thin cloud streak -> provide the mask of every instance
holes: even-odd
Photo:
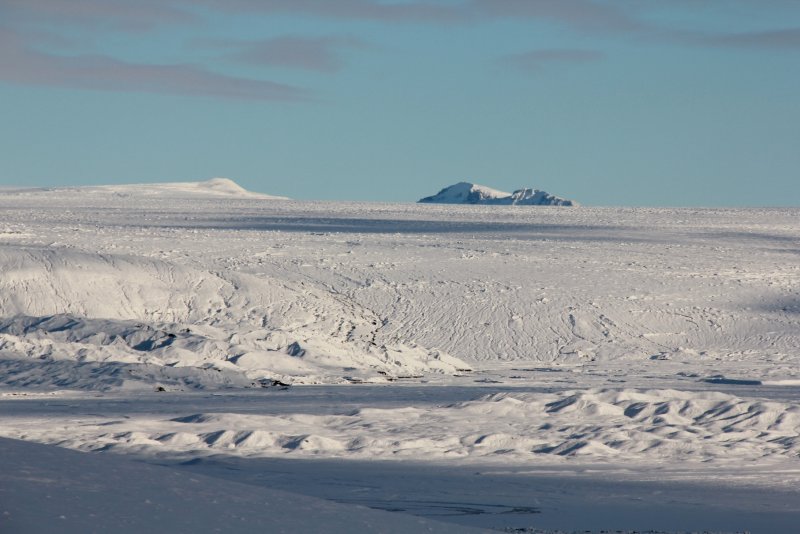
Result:
[[[4,0],[5,17],[11,19],[36,20],[66,24],[111,26],[116,29],[145,30],[163,24],[198,21],[195,11],[198,6],[226,14],[276,14],[357,20],[416,23],[454,23],[477,22],[491,18],[525,18],[555,21],[580,30],[629,31],[642,28],[642,23],[634,19],[621,9],[591,0],[467,0],[449,4],[426,1],[391,3],[372,0],[144,0],[134,3],[124,0]]]
[[[13,26],[20,24],[35,24],[74,25],[92,28],[103,28],[138,32],[151,30],[160,25],[193,23],[199,20],[196,16],[186,9],[186,4],[169,0],[139,0],[135,2],[124,0],[3,0],[0,6],[0,18]]]
[[[162,25],[199,23],[203,18],[197,11],[198,7],[222,14],[284,15],[400,23],[424,23],[435,24],[474,23],[494,19],[506,19],[554,22],[581,32],[632,35],[648,39],[658,39],[691,46],[770,48],[800,48],[800,29],[796,28],[736,33],[715,33],[664,28],[648,22],[639,16],[643,6],[639,3],[612,3],[593,0],[465,0],[455,3],[443,3],[421,0],[412,2],[392,3],[374,0],[140,0],[134,3],[127,0],[1,0],[0,5],[0,23],[11,27],[40,24],[135,31],[148,31]],[[335,69],[336,60],[322,51],[309,52],[309,69]],[[275,57],[289,55],[284,51]],[[684,1],[684,8],[693,4]]]
[[[446,4],[420,1],[416,2],[388,3],[371,0],[247,0],[199,0],[203,5],[221,12],[257,12],[271,14],[303,15],[316,17],[382,21],[388,22],[455,23],[479,22],[488,19],[515,19],[524,18],[558,22],[580,30],[603,31],[632,31],[644,28],[642,22],[631,17],[624,11],[608,4],[589,0],[465,0],[459,3]]]
[[[341,48],[363,48],[367,46],[363,41],[352,37],[322,37],[283,36],[260,41],[245,43],[229,43],[225,46],[241,48],[229,56],[234,59],[256,65],[265,66],[277,66],[295,68],[324,72],[336,72],[342,68],[343,62],[339,55]]]
[[[634,18],[624,11],[610,4],[596,2],[589,0],[472,0],[470,6],[484,16],[491,16],[497,18],[518,18],[539,19],[561,23],[579,30],[589,31],[631,32],[646,29],[647,25],[641,21]]]
[[[605,58],[605,54],[599,51],[579,49],[539,49],[506,56],[499,59],[500,63],[530,72],[536,72],[547,66],[558,64],[577,64],[594,62],[599,61]]]
[[[132,63],[101,55],[59,56],[31,50],[25,46],[24,40],[12,32],[0,30],[0,81],[9,83],[120,92],[143,92],[180,95],[208,96],[241,99],[287,101],[308,100],[306,92],[300,88],[269,81],[232,77],[212,72],[190,65],[153,65]]]
[[[448,5],[426,2],[385,3],[372,0],[207,0],[197,0],[197,3],[222,12],[257,12],[271,14],[304,15],[329,18],[405,22],[451,22],[471,18],[462,4]]]
[[[711,35],[707,34],[695,35],[692,39],[698,43],[712,46],[731,47],[763,48],[774,49],[793,49],[800,48],[800,27],[780,30],[753,32]]]
[[[800,28],[731,33],[715,33],[702,31],[661,29],[657,31],[641,34],[640,39],[644,42],[657,42],[682,46],[708,48],[748,49],[766,51],[795,50],[800,49]]]

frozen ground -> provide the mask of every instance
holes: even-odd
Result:
[[[800,514],[800,209],[640,209],[411,205],[299,202],[251,196],[230,182],[204,184],[0,191],[0,436],[95,452],[80,462],[124,462],[119,455],[158,464],[183,484],[194,475],[231,481],[225,492],[250,491],[279,503],[285,490],[326,501],[336,513],[370,521],[357,504],[380,510],[384,527],[406,532],[420,516],[439,529],[460,525],[507,529],[791,532]],[[12,484],[35,489],[47,476],[69,487],[75,472],[58,473],[59,462],[43,462],[39,471],[21,468],[0,478],[0,512],[24,517],[26,500],[8,498]],[[15,457],[62,454],[7,441]],[[147,477],[162,477],[142,469],[134,494],[148,494]]]

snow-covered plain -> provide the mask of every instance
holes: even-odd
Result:
[[[353,513],[353,529],[408,531],[422,515],[431,530],[465,526],[520,529],[790,532],[800,516],[800,209],[635,209],[298,202],[254,195],[223,179],[205,183],[0,191],[0,436],[87,451],[103,451],[96,462],[114,453],[214,480],[231,479],[224,492],[238,513],[246,507],[229,494],[244,488],[295,493],[339,503],[335,513]],[[0,529],[26,514],[25,499],[9,499],[15,485],[35,493],[46,476],[15,461],[0,479]],[[144,499],[159,471],[130,469],[141,474],[129,489]],[[88,519],[58,513],[61,527],[83,532]],[[4,454],[25,457],[25,445],[7,440]],[[377,523],[355,503],[386,511]],[[216,497],[181,489],[197,503]],[[65,472],[60,480],[68,487],[75,475]],[[229,521],[226,529],[247,529]]]

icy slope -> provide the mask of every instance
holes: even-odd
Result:
[[[429,372],[452,372],[469,366],[441,352],[399,342],[378,345],[374,339],[379,323],[376,315],[318,289],[239,272],[211,272],[156,259],[125,255],[89,254],[70,249],[7,246],[0,248],[0,317],[0,351],[62,361],[56,365],[25,366],[19,362],[5,374],[4,382],[14,385],[55,385],[94,389],[127,386],[138,380],[143,388],[154,382],[163,386],[261,386],[274,380],[300,382],[386,379]],[[63,360],[104,363],[93,381],[77,368],[67,370]],[[114,364],[149,366],[122,373]],[[195,379],[186,371],[176,372],[179,367],[200,368]]]
[[[578,204],[573,201],[554,196],[544,191],[528,188],[519,189],[511,193],[504,192],[480,185],[466,182],[460,182],[443,189],[435,195],[420,199],[419,203],[458,204],[514,205],[541,205],[574,206]]]

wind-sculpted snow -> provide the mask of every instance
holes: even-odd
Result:
[[[53,360],[71,360],[83,362],[139,364],[174,367],[193,367],[203,370],[193,385],[219,387],[219,380],[207,380],[208,370],[244,375],[229,383],[257,387],[275,380],[301,382],[342,381],[355,372],[359,380],[382,380],[429,372],[452,372],[469,366],[442,352],[399,342],[377,345],[374,335],[380,324],[375,314],[312,287],[295,286],[266,277],[234,272],[213,273],[162,260],[125,255],[91,254],[68,249],[7,246],[0,249],[0,313],[7,318],[0,321],[0,350],[38,358],[39,374],[24,369],[25,381],[7,365],[3,383],[102,389],[131,382],[88,380],[78,371],[68,373],[77,381],[65,381],[65,363],[50,365]],[[162,387],[186,384],[169,378],[174,372],[154,373],[150,370],[130,373],[131,380],[151,381]]]
[[[633,465],[649,462],[702,462],[714,457],[717,465],[750,463],[765,460],[796,460],[800,452],[800,404],[746,399],[723,393],[665,390],[601,389],[544,394],[500,393],[446,406],[394,408],[363,408],[330,415],[296,413],[265,415],[219,412],[190,414],[167,418],[133,417],[106,423],[87,418],[81,421],[80,430],[54,435],[26,428],[27,437],[77,448],[144,452],[161,456],[186,455],[194,457],[221,453],[248,456],[326,456],[381,459],[411,458],[432,460],[461,459],[525,462],[577,457],[600,462],[624,461]]]

